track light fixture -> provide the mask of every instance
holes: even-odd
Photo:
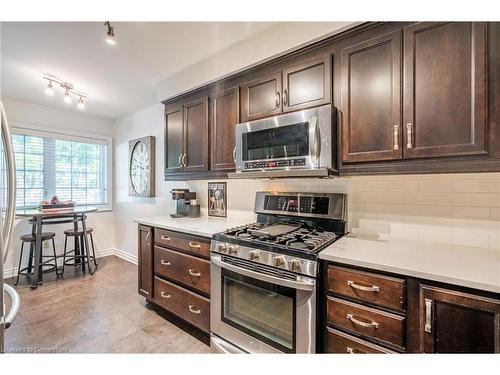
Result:
[[[103,24],[107,27],[106,39],[105,39],[107,43],[111,45],[115,45],[116,43],[114,32],[114,27],[112,27],[109,21],[107,21]]]
[[[84,110],[86,107],[84,100],[86,99],[86,95],[82,93],[75,90],[73,84],[63,81],[51,75],[47,75],[42,78],[48,81],[47,87],[45,88],[44,93],[48,96],[52,97],[55,93],[54,94],[53,83],[58,84],[64,91],[64,95],[63,99],[64,103],[68,104],[72,104],[73,100],[72,96],[75,96],[79,98],[77,105],[77,109]]]

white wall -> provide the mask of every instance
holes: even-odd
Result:
[[[5,108],[9,122],[13,122],[36,126],[43,127],[82,132],[87,131],[91,134],[113,136],[113,123],[110,121],[82,114],[38,105],[8,98],[3,98]],[[115,247],[114,224],[114,212],[108,211],[93,214],[89,214],[88,222],[90,226],[94,228],[94,238],[97,251],[103,254],[113,252]],[[31,228],[25,220],[15,220],[9,256],[5,265],[5,277],[12,276],[17,269],[20,247],[20,243],[18,239],[20,235],[30,233]],[[47,227],[43,230],[56,232],[56,248],[58,253],[62,253],[64,242],[63,230],[68,229],[68,224]],[[29,252],[25,251],[25,256]]]

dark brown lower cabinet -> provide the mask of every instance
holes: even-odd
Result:
[[[148,298],[153,298],[153,228],[149,227],[150,226],[139,225],[138,240],[138,292],[139,294]]]
[[[428,353],[500,353],[500,300],[493,299],[443,288],[421,285],[420,290],[420,340],[421,352]]]

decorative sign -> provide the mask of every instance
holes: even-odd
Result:
[[[129,141],[129,196],[150,197],[155,197],[155,180],[154,176],[155,170],[155,137],[151,136],[145,137]]]
[[[223,217],[227,217],[227,197],[226,182],[208,182],[208,215],[211,216]]]

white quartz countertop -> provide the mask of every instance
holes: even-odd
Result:
[[[228,228],[237,226],[247,224],[256,219],[251,215],[242,215],[238,218],[222,218],[203,216],[196,218],[190,218],[186,217],[180,218],[173,218],[168,215],[144,218],[138,218],[134,220],[135,222],[146,225],[190,234],[210,238],[214,233],[221,232]]]
[[[373,237],[353,235],[346,235],[322,251],[319,256],[322,259],[334,262],[394,273],[488,291],[500,293],[500,250],[444,244],[430,243],[421,241],[401,240],[384,240]]]

